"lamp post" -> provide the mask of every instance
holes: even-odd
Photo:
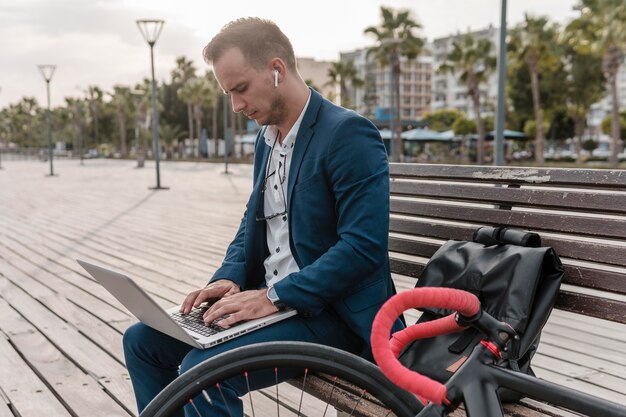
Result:
[[[150,47],[152,86],[152,94],[151,98],[152,106],[152,124],[153,150],[156,167],[156,173],[157,185],[152,189],[167,189],[167,187],[161,187],[160,180],[160,144],[158,128],[158,112],[156,100],[156,85],[154,67],[154,46],[161,32],[164,22],[163,20],[137,20],[136,23],[142,35]]]
[[[53,154],[52,150],[51,129],[51,120],[50,97],[50,82],[55,71],[56,67],[55,65],[39,65],[38,68],[43,77],[46,82],[47,90],[47,118],[48,140],[48,155],[50,163],[50,172],[49,176],[54,176],[53,167]]]
[[[499,43],[500,41],[498,63],[498,94],[497,105],[496,130],[494,152],[494,165],[499,166],[504,165],[504,126],[505,104],[506,59],[506,49],[507,21],[506,16],[507,4],[507,0],[501,0],[501,21]]]

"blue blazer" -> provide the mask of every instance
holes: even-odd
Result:
[[[378,130],[370,121],[354,112],[333,104],[311,89],[311,97],[295,141],[288,180],[287,203],[291,251],[301,271],[289,275],[275,285],[277,295],[284,304],[296,308],[301,315],[312,316],[319,314],[324,308],[333,308],[339,316],[365,343],[364,353],[369,351],[369,340],[373,318],[380,307],[395,291],[390,275],[388,253],[389,205],[389,176],[387,154]],[[226,278],[236,282],[243,290],[265,286],[263,262],[269,254],[266,242],[266,222],[254,219],[263,216],[263,202],[261,190],[270,149],[264,142],[262,128],[256,139],[253,190],[236,236],[228,249],[222,265],[215,273],[211,280]],[[402,326],[398,320],[395,331]]]

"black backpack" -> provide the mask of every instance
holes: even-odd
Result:
[[[505,228],[483,227],[476,231],[472,241],[448,241],[430,258],[415,287],[447,287],[466,290],[476,295],[487,312],[494,317],[511,325],[519,335],[519,339],[510,340],[508,352],[504,352],[500,366],[533,375],[530,363],[539,343],[541,331],[549,316],[557,297],[564,272],[560,260],[552,248],[542,247],[539,235],[535,233]],[[478,331],[468,328],[462,332],[433,338],[414,341],[405,348],[398,359],[409,368],[444,383],[460,366],[483,337]],[[428,321],[448,315],[450,311],[439,309],[422,309],[423,313],[418,322]],[[508,390],[502,390],[499,395],[503,401],[516,401],[520,396]]]

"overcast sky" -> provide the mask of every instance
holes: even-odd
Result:
[[[201,49],[225,23],[238,17],[255,16],[273,19],[292,41],[297,56],[328,60],[338,60],[340,51],[347,51],[374,44],[370,38],[363,35],[364,28],[380,23],[380,5],[410,9],[423,27],[423,35],[429,40],[458,32],[483,28],[491,24],[499,26],[501,0],[317,0],[311,1],[283,0],[12,0],[0,0],[0,108],[18,101],[23,96],[32,96],[45,106],[45,83],[37,69],[37,64],[57,64],[57,69],[51,84],[52,105],[61,105],[65,96],[79,96],[90,84],[109,89],[115,84],[133,85],[149,75],[149,49],[136,27],[135,20],[153,18],[167,21],[155,48],[157,79],[167,79],[177,56],[184,55],[195,62],[203,71],[207,68],[201,57]],[[526,12],[536,15],[547,15],[553,20],[564,22],[577,15],[572,9],[578,0],[508,0],[508,25],[520,22]]]

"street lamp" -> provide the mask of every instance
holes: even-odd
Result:
[[[53,154],[52,150],[51,129],[51,121],[50,98],[50,82],[55,71],[56,67],[55,65],[38,65],[38,68],[43,77],[46,82],[47,90],[47,117],[48,139],[48,155],[50,163],[50,172],[49,176],[54,176],[53,169]]]
[[[151,99],[152,103],[152,125],[153,147],[154,157],[156,165],[156,169],[157,185],[152,189],[167,189],[167,187],[161,187],[160,182],[160,145],[158,127],[158,112],[156,100],[156,85],[154,67],[154,46],[161,32],[164,22],[163,20],[137,20],[136,23],[142,35],[150,47],[152,86],[152,95]]]
[[[500,45],[498,63],[498,90],[496,126],[496,132],[494,143],[494,165],[499,166],[504,165],[504,138],[505,102],[506,62],[506,53],[507,17],[507,0],[501,0],[501,16],[500,35],[499,39]]]

